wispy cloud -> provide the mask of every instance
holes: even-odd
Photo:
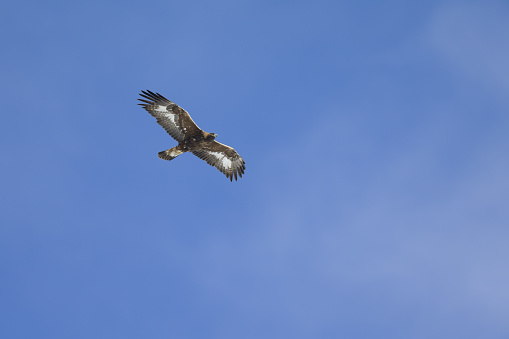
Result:
[[[444,5],[439,8],[430,22],[428,38],[431,44],[442,57],[453,67],[488,86],[493,91],[499,86],[505,93],[509,88],[509,32],[509,23],[507,19],[509,12],[509,8],[506,3],[494,1],[466,4],[460,3]]]
[[[509,140],[500,125],[509,122],[504,118],[482,126],[482,133],[471,133],[475,119],[464,119],[465,114],[482,117],[483,112],[456,98],[432,102],[433,112],[406,130],[383,130],[384,126],[367,128],[364,118],[370,115],[341,105],[316,119],[291,145],[283,144],[266,158],[268,180],[259,188],[263,210],[234,245],[220,239],[212,240],[207,250],[217,260],[196,278],[202,281],[216,277],[215,287],[227,298],[239,300],[238,308],[265,323],[273,319],[291,324],[305,333],[318,333],[342,326],[347,334],[357,331],[352,323],[362,312],[374,328],[383,328],[405,313],[409,320],[399,332],[415,337],[444,336],[459,332],[472,337],[490,328],[493,334],[509,333],[504,316],[509,313],[509,274],[506,270],[509,250],[504,241],[509,236],[508,223],[509,188],[507,151]],[[454,64],[458,71],[503,89],[509,86],[504,75],[507,70],[507,25],[494,7],[477,11],[476,7],[459,5],[440,7],[428,26],[430,39],[444,62]],[[233,265],[246,284],[244,289],[235,281],[238,277],[228,276],[223,265]],[[390,137],[396,141],[389,148],[380,134],[395,133]],[[465,90],[476,95],[475,86]],[[495,18],[485,29],[484,22],[491,20]]]

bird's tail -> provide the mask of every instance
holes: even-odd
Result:
[[[176,148],[179,146],[177,146],[172,148],[158,153],[158,157],[164,160],[172,160],[184,152]]]

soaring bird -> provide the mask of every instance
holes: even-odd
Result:
[[[237,181],[237,176],[242,177],[245,170],[245,162],[242,158],[233,148],[215,141],[217,134],[205,132],[198,127],[186,110],[159,94],[146,90],[139,94],[145,99],[137,99],[144,103],[138,104],[141,106],[156,119],[158,124],[162,126],[168,133],[173,138],[178,142],[177,146],[158,153],[159,158],[166,160],[172,160],[182,153],[191,152],[202,160],[204,160],[210,165],[215,167],[224,174],[232,181],[234,176]]]

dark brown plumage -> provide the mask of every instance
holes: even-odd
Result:
[[[141,106],[154,117],[156,118],[158,124],[162,126],[179,144],[175,147],[161,152],[157,155],[162,159],[167,160],[172,160],[182,153],[191,152],[199,158],[204,160],[210,165],[215,167],[227,176],[232,181],[234,176],[237,181],[237,176],[242,177],[245,170],[245,162],[235,150],[214,140],[218,136],[214,133],[207,133],[200,129],[185,110],[161,95],[147,90],[139,95],[145,99],[137,99],[143,102]]]

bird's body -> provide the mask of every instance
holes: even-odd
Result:
[[[170,149],[157,153],[160,158],[166,160],[172,160],[182,153],[191,152],[195,155],[204,160],[210,165],[215,167],[228,177],[232,181],[234,176],[236,181],[238,176],[242,177],[245,170],[245,162],[236,151],[232,148],[215,141],[217,134],[205,132],[198,127],[187,112],[182,108],[159,94],[148,91],[142,91],[141,97],[149,100],[137,99],[143,102],[141,106],[157,119],[157,121],[178,143],[178,145]]]

